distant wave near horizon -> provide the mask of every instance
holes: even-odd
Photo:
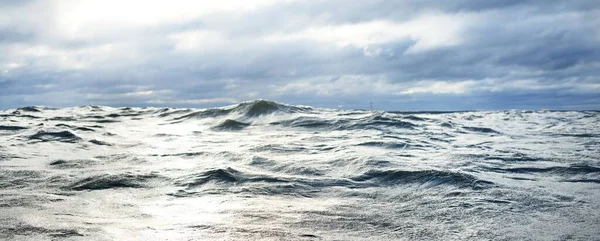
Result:
[[[595,240],[600,234],[600,111],[474,111],[452,112],[395,112],[323,109],[257,100],[219,108],[198,109],[85,106],[68,108],[26,107],[0,111],[0,240],[372,240]]]

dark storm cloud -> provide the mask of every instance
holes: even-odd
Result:
[[[24,105],[77,105],[81,104],[207,106],[258,98],[268,98],[290,103],[349,108],[364,108],[364,102],[375,101],[383,109],[580,108],[600,108],[600,19],[600,4],[596,1],[384,1],[314,1],[270,1],[242,10],[221,9],[218,5],[213,11],[194,13],[193,9],[204,9],[191,3],[185,8],[162,5],[149,10],[151,4],[123,16],[108,10],[122,6],[108,1],[106,9],[79,8],[85,1],[63,2],[61,6],[51,1],[0,1],[5,10],[0,11],[0,49],[4,54],[0,58],[0,108]],[[35,11],[40,9],[49,9],[38,20]],[[233,1],[222,4],[246,4]],[[154,21],[154,15],[165,20]],[[13,12],[23,15],[20,19]]]

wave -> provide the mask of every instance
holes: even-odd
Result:
[[[471,175],[463,173],[443,171],[433,170],[412,171],[398,170],[372,170],[356,177],[350,179],[359,182],[372,182],[378,185],[416,184],[423,184],[435,186],[440,185],[449,185],[461,188],[474,188],[476,189],[488,187],[495,184],[492,182],[481,180]]]
[[[462,128],[468,131],[481,133],[492,134],[501,134],[501,133],[495,130],[490,128],[480,127],[472,127],[464,126]]]
[[[30,136],[29,137],[30,140],[39,140],[44,142],[49,141],[55,141],[73,143],[83,139],[69,131],[49,132],[44,131],[40,131],[35,134]]]
[[[90,122],[100,123],[101,124],[114,123],[121,122],[118,120],[105,120],[99,119],[101,120],[87,120]]]
[[[190,112],[193,110],[189,109],[177,110],[177,109],[173,111],[172,112],[170,108],[164,108],[154,112],[156,113],[160,113],[158,116],[163,118],[166,117],[173,115],[185,114]]]
[[[509,157],[495,156],[488,156],[490,157],[485,157],[484,160],[496,160],[506,162],[529,162],[546,161],[550,161],[552,160],[541,158],[532,157],[522,156]]]
[[[25,107],[17,108],[17,111],[28,112],[42,112],[38,107],[34,106],[27,106]]]
[[[412,148],[412,146],[406,143],[396,142],[390,142],[372,141],[368,141],[370,142],[365,142],[357,144],[359,146],[378,147],[380,147],[388,149],[403,149]]]
[[[178,156],[189,157],[193,157],[205,155],[211,154],[208,152],[186,152],[184,153],[180,153],[168,154],[164,154],[160,155],[161,157]]]
[[[53,239],[60,238],[62,239],[72,237],[80,237],[85,236],[75,229],[68,229],[62,228],[58,229],[54,229],[37,226],[33,226],[28,224],[18,224],[11,227],[0,227],[0,233],[5,234],[9,238],[16,238],[13,236],[28,236],[47,235]]]
[[[0,131],[16,131],[28,129],[27,127],[17,126],[12,126],[0,125]]]
[[[96,130],[86,127],[81,127],[69,125],[61,123],[54,125],[57,127],[63,127],[75,130],[90,132],[94,132]]]
[[[185,178],[185,181],[180,181],[175,184],[182,186],[186,186],[189,188],[200,186],[209,182],[226,183],[233,183],[237,182],[241,179],[240,172],[232,168],[228,168],[224,169],[219,169],[211,170],[204,172],[200,174]]]
[[[10,117],[8,116],[13,117],[25,118],[34,119],[38,119],[42,118],[42,117],[30,115],[24,114],[22,114],[18,111],[14,111],[13,113],[12,111],[12,115],[3,115],[8,117]]]
[[[176,185],[183,186],[190,188],[198,187],[204,185],[208,183],[231,184],[246,182],[289,182],[283,179],[261,175],[253,175],[236,170],[232,168],[226,168],[224,169],[215,169],[185,177],[180,181],[176,182]]]
[[[300,146],[295,146],[276,144],[266,144],[268,145],[263,145],[253,148],[252,151],[260,152],[265,151],[275,152],[280,153],[288,153],[303,152],[308,151],[308,149],[304,147]]]
[[[246,118],[253,118],[266,115],[275,114],[287,114],[307,112],[313,110],[311,107],[296,106],[284,104],[272,101],[264,100],[255,100],[253,101],[243,102],[234,106],[218,108],[213,108],[194,112],[178,117],[172,119],[176,121],[180,121],[195,118],[206,118],[225,117],[229,117],[229,119],[233,119],[241,117]]]
[[[580,183],[596,183],[600,184],[600,179],[565,179],[567,180],[562,180],[563,182]]]
[[[348,129],[371,129],[373,128],[378,129],[382,127],[389,127],[405,129],[413,129],[418,126],[413,123],[383,116],[379,113],[378,115],[360,120],[358,123],[353,124],[346,127]]]
[[[431,170],[419,171],[389,170],[384,171],[376,170],[369,171],[361,175],[349,178],[326,178],[319,175],[312,175],[312,177],[300,177],[296,176],[288,177],[279,176],[279,177],[266,175],[246,173],[232,168],[227,168],[223,169],[215,169],[196,174],[185,176],[175,183],[178,186],[182,186],[189,190],[201,187],[210,184],[220,185],[223,187],[234,187],[244,184],[249,187],[248,183],[260,184],[261,190],[266,190],[273,189],[268,193],[279,194],[273,190],[280,190],[284,186],[298,187],[297,191],[293,189],[283,191],[286,193],[292,193],[296,192],[303,195],[329,187],[342,187],[355,189],[382,186],[405,185],[413,184],[431,186],[452,186],[460,188],[482,189],[496,186],[493,182],[482,180],[468,174],[463,173]]]
[[[418,121],[423,122],[421,121],[426,121],[429,119],[424,118],[411,115],[403,117],[405,119],[414,121]]]
[[[314,128],[333,128],[337,127],[342,124],[337,121],[333,121],[327,120],[320,118],[315,117],[311,117],[301,116],[303,117],[294,118],[294,119],[275,122],[269,123],[272,125],[280,125],[288,127]]]
[[[332,187],[336,187],[357,188],[356,183],[346,179],[324,178],[304,178],[292,176],[274,176],[262,174],[254,174],[233,169],[234,168],[227,168],[223,169],[215,169],[196,174],[185,176],[174,184],[185,188],[169,195],[177,197],[187,197],[199,195],[216,194],[221,195],[227,193],[244,193],[254,195],[286,195],[298,197],[311,197],[319,194],[323,188]]]
[[[589,138],[600,137],[600,133],[570,133],[566,134],[567,133],[563,134],[555,134],[556,136],[571,137],[585,138]]]
[[[133,112],[133,110],[131,109],[126,109],[128,110],[124,110],[124,112],[120,113],[114,113],[108,114],[105,116],[111,118],[128,117],[133,117],[140,116],[146,113],[142,112]]]
[[[231,109],[213,108],[215,109],[210,109],[194,112],[178,117],[173,118],[173,120],[180,121],[193,118],[211,118],[223,116],[227,115],[233,111]]]
[[[40,171],[26,170],[4,170],[0,169],[0,189],[15,188],[21,188],[26,187],[34,183],[40,182],[43,176]]]
[[[247,117],[254,117],[258,116],[271,114],[276,113],[284,113],[288,114],[306,112],[313,109],[310,107],[306,107],[289,105],[267,100],[254,100],[256,101],[243,102],[234,108],[234,111],[243,115]]]
[[[545,167],[528,167],[506,168],[486,168],[486,170],[491,171],[505,173],[533,174],[546,173],[555,174],[565,176],[581,175],[594,174],[600,174],[600,167],[597,167],[585,165],[573,165],[568,167],[563,166]]]
[[[449,128],[453,128],[452,124],[445,122],[439,125],[442,127]]]
[[[107,146],[111,146],[113,145],[107,142],[94,139],[93,139],[89,141],[90,143],[98,145]]]
[[[60,117],[52,117],[45,120],[54,121],[76,121],[79,120],[73,117],[64,116],[64,117],[62,116],[58,116]]]
[[[325,172],[317,168],[310,166],[298,166],[293,163],[279,163],[275,161],[262,157],[258,156],[254,156],[249,160],[248,164],[254,166],[272,171],[276,173],[284,173],[293,175],[312,176],[324,176]]]
[[[384,128],[413,129],[418,126],[414,123],[397,119],[377,115],[370,117],[362,118],[357,120],[345,119],[337,119],[329,120],[317,117],[302,116],[297,118],[269,123],[272,125],[281,125],[286,127],[290,127],[314,129],[346,130],[369,129],[375,129],[380,130]]]
[[[64,169],[77,168],[75,169],[82,168],[86,168],[94,165],[98,163],[97,162],[92,160],[83,159],[69,160],[62,159],[58,159],[53,161],[48,164],[49,165],[54,168],[60,169]]]
[[[142,175],[129,173],[125,173],[123,174],[117,174],[113,175],[109,174],[98,175],[85,178],[70,185],[65,188],[76,191],[91,190],[116,189],[114,188],[137,188],[150,187],[149,183],[163,178],[159,175],[153,174],[146,174]]]
[[[85,105],[81,106],[77,106],[76,108],[82,109],[86,109],[90,111],[96,112],[100,111],[104,111],[104,108],[102,106],[92,105]]]
[[[250,126],[250,124],[233,120],[229,119],[227,119],[218,125],[211,128],[212,130],[223,131],[228,131],[241,130],[249,126]]]

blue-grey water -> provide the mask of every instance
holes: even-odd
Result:
[[[260,100],[214,109],[146,108],[119,108],[92,106],[65,108],[28,107],[0,111],[0,240],[466,240],[600,240],[600,111],[519,111],[411,112],[350,111],[294,106]]]

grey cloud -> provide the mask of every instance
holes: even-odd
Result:
[[[23,42],[28,42],[34,39],[35,39],[35,34],[33,33],[20,30],[12,28],[1,28],[0,26],[0,44],[5,44]]]
[[[67,52],[74,61],[87,60],[85,68],[55,67],[57,59],[53,56],[0,57],[0,104],[0,109],[25,104],[60,105],[95,104],[126,105],[163,105],[194,106],[193,102],[184,100],[270,98],[286,102],[330,107],[363,108],[366,98],[374,100],[386,109],[401,108],[417,109],[421,108],[444,109],[435,102],[452,103],[454,109],[507,108],[600,107],[599,93],[577,93],[578,87],[600,85],[600,32],[597,28],[600,21],[592,17],[600,11],[596,1],[426,1],[299,1],[277,4],[243,13],[211,14],[185,22],[144,27],[122,27],[99,32],[94,38],[76,39],[40,32],[40,26],[28,26],[32,21],[13,21],[23,24],[0,28],[0,49],[10,48],[9,43],[19,43],[29,47],[41,44]],[[368,45],[377,53],[368,57],[363,47],[350,45],[341,48],[330,43],[307,39],[270,43],[259,40],[272,33],[292,34],[312,27],[341,25],[383,20],[402,23],[427,13],[440,14],[474,15],[477,22],[468,22],[460,32],[462,41],[456,45],[442,46],[411,54],[405,52],[419,41],[406,37]],[[313,81],[331,81],[345,76],[384,77],[390,86],[410,87],[421,81],[442,81],[446,83],[476,82],[470,93],[445,95],[423,93],[410,96],[401,95],[391,88],[387,93],[363,91],[356,95],[332,96],[297,91],[275,93],[289,83]],[[169,36],[186,31],[219,31],[227,43],[201,51],[178,51]],[[502,83],[535,79],[537,84],[563,86],[562,90],[543,88],[530,88],[489,91],[489,79]],[[124,46],[114,52],[102,53],[105,46]],[[141,90],[155,92],[142,96],[131,94]],[[106,56],[89,55],[86,51],[98,51]],[[50,94],[54,99],[35,98]],[[20,7],[13,0],[10,7]],[[47,28],[52,29],[53,23],[49,22]]]

